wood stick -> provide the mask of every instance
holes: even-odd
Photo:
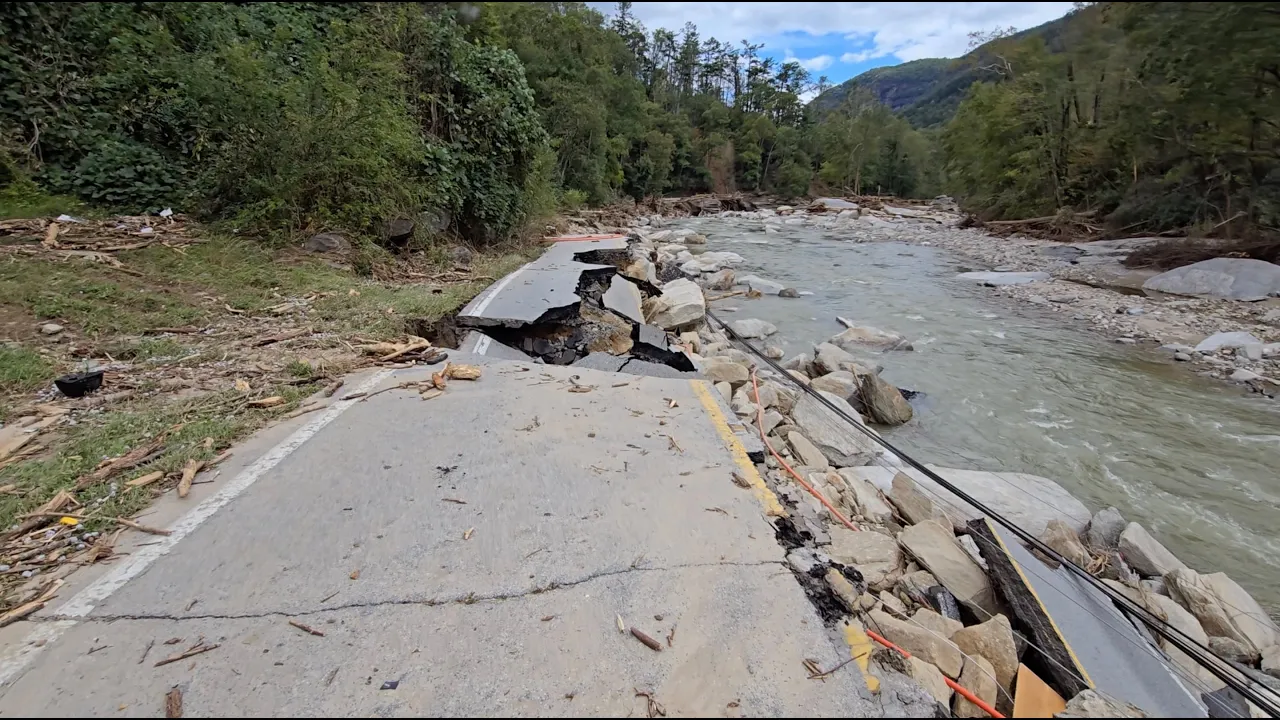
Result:
[[[177,489],[179,498],[185,498],[190,492],[194,478],[203,466],[203,462],[192,459],[187,461],[183,469],[182,474]]]
[[[158,667],[182,660],[193,656],[207,652],[220,647],[219,643],[211,645],[200,645],[178,654],[164,659],[155,663],[153,667]]]
[[[122,517],[115,517],[114,521],[136,530],[149,534],[167,536],[171,534],[171,530],[150,527]]]
[[[324,637],[325,633],[309,626],[291,619],[292,620],[288,620],[288,624],[314,636]]]
[[[655,639],[634,627],[630,627],[630,632],[635,638],[653,650],[660,652],[662,649],[662,645]]]
[[[310,334],[313,332],[312,328],[308,327],[298,330],[290,331],[260,339],[253,344],[256,348]]]

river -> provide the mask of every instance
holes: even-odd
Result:
[[[680,223],[708,236],[707,250],[730,250],[746,258],[734,271],[756,274],[814,294],[795,298],[729,299],[712,304],[739,308],[724,320],[758,316],[780,329],[769,341],[793,356],[843,330],[835,316],[902,333],[914,342],[915,351],[883,354],[884,379],[925,394],[912,401],[917,416],[908,424],[885,432],[892,442],[922,461],[950,467],[1033,473],[1054,479],[1095,510],[1110,505],[1144,526],[1189,566],[1202,572],[1226,571],[1275,616],[1280,608],[1280,410],[1274,402],[1197,376],[1160,355],[1088,334],[1031,305],[1012,307],[981,287],[954,277],[974,265],[934,247],[892,242],[850,243],[812,226],[784,225],[778,233],[765,234],[758,219],[696,218]]]

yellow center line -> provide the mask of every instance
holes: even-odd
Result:
[[[729,450],[734,461],[767,515],[773,517],[786,517],[787,513],[780,503],[776,495],[767,486],[749,457],[745,448],[730,427],[729,423],[719,404],[710,393],[717,392],[708,382],[699,380],[691,380],[690,385],[706,411],[709,418]]]

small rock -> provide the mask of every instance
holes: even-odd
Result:
[[[704,358],[703,373],[714,383],[725,382],[736,388],[749,380],[750,376],[748,368],[725,358],[715,357]]]
[[[1142,315],[1146,313],[1145,308],[1135,306],[1127,308],[1126,314],[1133,316]]]
[[[837,471],[844,481],[846,489],[846,496],[851,498],[859,514],[868,520],[882,525],[893,519],[893,514],[891,509],[881,497],[879,491],[869,482],[857,474],[856,468],[845,468]]]
[[[1162,576],[1169,572],[1187,567],[1182,562],[1154,538],[1139,524],[1130,522],[1120,536],[1118,546],[1125,561],[1138,572],[1145,576]]]
[[[797,290],[793,288],[784,288],[778,292],[778,296],[784,298],[798,298],[799,294]]]
[[[953,692],[945,681],[942,673],[937,666],[913,656],[907,659],[911,677],[918,683],[939,703],[944,707],[950,707]]]
[[[1258,373],[1245,369],[1241,368],[1233,371],[1229,378],[1231,381],[1238,382],[1248,382],[1260,379],[1264,377]]]
[[[683,243],[690,245],[705,245],[707,242],[707,237],[704,235],[696,233],[688,233],[683,238]]]
[[[854,375],[850,371],[838,370],[812,379],[810,383],[811,387],[828,392],[846,399],[853,397],[858,391],[858,386]]]
[[[1127,524],[1122,515],[1113,507],[1109,507],[1094,514],[1089,525],[1086,535],[1086,539],[1090,547],[1100,550],[1113,549],[1118,546],[1119,539]]]
[[[1232,349],[1252,344],[1261,344],[1260,340],[1248,332],[1220,332],[1209,337],[1197,344],[1194,349],[1197,352],[1206,354],[1215,353],[1221,349]]]
[[[1184,362],[1188,362],[1192,359],[1190,355],[1184,352],[1176,352],[1173,357],[1177,361]]]
[[[900,350],[908,351],[913,349],[911,343],[900,334],[868,326],[853,326],[830,338],[828,342],[850,353],[852,349]]]
[[[1056,295],[1048,298],[1049,302],[1063,304],[1074,303],[1079,299],[1075,296],[1071,295]]]
[[[64,327],[55,323],[47,323],[41,326],[41,332],[46,335],[55,335],[64,331]]]
[[[449,258],[454,265],[470,266],[473,260],[473,253],[469,248],[460,245],[450,246],[448,252]],[[649,279],[647,278],[637,278],[640,279]]]
[[[1053,716],[1057,718],[1079,718],[1083,719],[1100,718],[1143,718],[1147,717],[1146,713],[1131,704],[1110,697],[1092,689],[1086,689],[1078,694],[1068,702],[1065,709]]]
[[[915,482],[906,474],[899,472],[892,478],[889,499],[897,508],[907,522],[914,525],[934,518],[950,526],[950,521],[944,513],[935,506],[931,498],[919,490]]]
[[[936,578],[926,570],[918,570],[904,574],[898,581],[896,589],[915,602],[923,605],[927,604],[929,590],[939,584]]]
[[[733,398],[732,385],[728,382],[720,381],[714,383],[714,386],[717,390],[724,398],[726,402],[732,402]]]
[[[1116,343],[1128,345],[1133,345],[1137,343],[1136,339],[1128,337],[1121,337],[1114,339]]]
[[[325,232],[314,235],[304,243],[303,249],[309,252],[319,253],[336,252],[346,252],[350,250],[350,243],[342,234],[334,232]]]
[[[777,360],[782,358],[785,354],[783,349],[775,345],[766,345],[763,350],[764,353],[768,358]]]
[[[1264,346],[1260,343],[1250,343],[1236,349],[1236,355],[1240,358],[1252,361],[1259,361],[1263,359],[1263,350]]]
[[[735,274],[733,270],[725,268],[713,273],[702,279],[703,283],[708,289],[720,291],[726,291],[732,289],[735,282]]]
[[[808,355],[804,353],[800,353],[782,363],[783,368],[787,370],[795,370],[810,375],[810,359]]]

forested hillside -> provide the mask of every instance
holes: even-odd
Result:
[[[926,196],[947,190],[983,217],[1019,217],[1075,208],[1121,228],[1157,229],[1201,225],[1254,233],[1277,225],[1277,3],[1085,3],[1067,19],[988,43],[963,62],[919,61],[877,71],[808,107],[800,99],[817,84],[799,64],[763,57],[761,45],[702,36],[691,23],[679,30],[642,27],[625,2],[608,18],[580,3],[118,3],[6,3],[0,9],[0,203],[13,208],[49,192],[132,213],[170,207],[277,238],[334,228],[375,238],[390,218],[428,212],[432,231],[482,243],[509,236],[557,207],[705,191],[764,191],[788,198],[819,192]]]

